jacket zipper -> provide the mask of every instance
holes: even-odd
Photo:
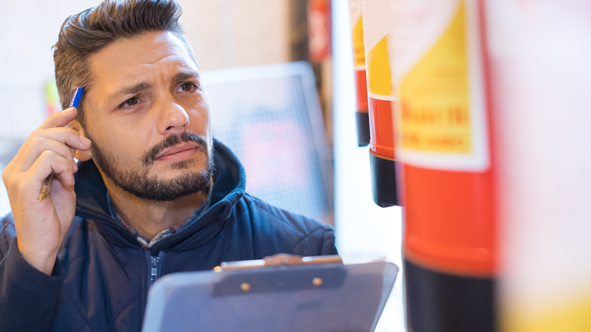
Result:
[[[162,274],[162,268],[163,262],[165,258],[166,253],[164,251],[160,251],[157,256],[153,256],[149,249],[144,252],[145,257],[145,261],[147,264],[147,270],[144,275],[147,277],[145,284],[145,292],[142,296],[142,306],[141,321],[143,322],[148,296],[150,289],[153,284]]]
[[[148,277],[147,287],[148,291],[154,282],[161,276],[162,272],[162,264],[164,260],[165,252],[161,250],[157,256],[151,254],[150,251],[145,251],[145,253],[148,265],[147,277]]]
[[[156,256],[151,256],[151,265],[150,282],[150,286],[157,280],[158,276],[158,267],[160,259],[160,257]]]

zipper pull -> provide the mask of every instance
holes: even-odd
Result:
[[[151,270],[150,285],[151,285],[157,280],[158,276],[158,264],[160,257],[156,257],[152,256],[151,259]]]

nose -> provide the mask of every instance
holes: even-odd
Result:
[[[168,101],[163,103],[160,107],[159,117],[158,122],[158,131],[163,135],[168,135],[172,133],[182,132],[189,126],[190,122],[188,114],[182,105],[178,103],[173,99],[169,99]]]

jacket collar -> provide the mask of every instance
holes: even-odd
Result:
[[[244,194],[246,183],[246,176],[244,168],[231,150],[220,142],[214,139],[214,157],[215,167],[213,177],[214,184],[212,190],[211,203],[209,209],[201,216],[199,220],[188,229],[178,234],[191,233],[196,231],[219,219],[224,220],[228,218],[234,205],[241,199]],[[102,231],[103,235],[119,242],[135,241],[129,234],[121,235],[127,231],[112,219],[109,210],[106,195],[107,191],[99,171],[94,162],[92,160],[78,163],[79,169],[75,175],[76,211],[77,216],[95,221],[100,228],[105,228],[120,234],[113,234],[117,239]],[[172,236],[170,241],[163,240],[164,244],[169,244],[178,236]],[[163,247],[159,243],[154,247]]]

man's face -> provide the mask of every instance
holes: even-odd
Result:
[[[91,87],[84,93],[83,106],[85,111],[86,133],[93,142],[92,156],[99,169],[118,186],[140,198],[162,201],[170,201],[207,188],[213,167],[211,126],[209,113],[210,106],[196,65],[179,39],[170,32],[148,32],[132,39],[120,39],[94,54],[89,59],[92,81]]]

